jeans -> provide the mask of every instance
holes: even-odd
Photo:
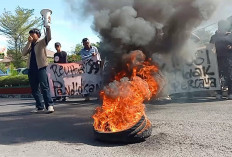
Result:
[[[36,108],[40,110],[43,109],[44,109],[44,105],[42,104],[42,100],[41,93],[42,92],[43,97],[46,109],[48,109],[48,106],[53,106],[53,99],[51,98],[49,84],[47,75],[46,71],[46,67],[45,67],[38,70],[29,69],[28,75],[30,84],[32,90],[32,94],[36,102]],[[40,90],[39,88],[40,86]],[[41,92],[40,91],[41,88]]]
[[[224,77],[225,81],[225,83],[228,87],[228,94],[232,94],[232,58],[231,56],[229,57],[220,57],[216,58],[218,59],[218,62],[219,75],[220,79],[222,77]],[[222,94],[222,90],[220,90],[216,92],[218,93],[216,94],[220,94],[220,95]]]

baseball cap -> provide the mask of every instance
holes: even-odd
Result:
[[[89,41],[89,39],[87,38],[83,38],[82,41],[82,43]]]
[[[55,45],[55,47],[60,46],[62,45],[58,42],[56,42]]]

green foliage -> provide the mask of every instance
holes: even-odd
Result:
[[[68,55],[68,61],[69,63],[76,62],[81,60],[81,56],[78,54],[75,53],[71,55]]]
[[[97,47],[99,50],[100,44],[100,42],[96,42],[98,43],[91,43],[91,45]]]
[[[12,76],[16,76],[18,74],[13,64],[11,62],[10,67],[10,75]]]
[[[68,55],[68,61],[69,63],[76,62],[81,60],[81,56],[78,54],[79,52],[83,47],[81,44],[76,44],[76,46],[74,52],[73,51],[71,55]]]
[[[4,59],[4,55],[5,57],[4,53],[0,53],[0,59]]]
[[[0,63],[0,68],[3,72],[7,72],[5,71],[7,70],[4,63]]]
[[[12,62],[15,67],[16,68],[20,68],[28,66],[27,65],[25,57],[24,56],[23,58],[21,53],[15,53],[15,51],[13,50],[9,50],[7,51],[8,55],[9,56],[14,59],[12,61]]]
[[[1,76],[0,79],[0,87],[10,87],[25,86],[29,86],[29,80],[27,75],[18,75],[16,76]]]
[[[80,44],[76,44],[75,51],[76,54],[80,52],[80,50],[84,47]]]
[[[9,46],[8,49],[10,50],[7,52],[9,57],[13,58],[13,64],[17,67],[15,68],[24,67],[25,63],[20,63],[23,62],[23,61],[21,53],[24,46],[27,41],[28,35],[29,30],[32,28],[41,26],[42,22],[41,23],[41,18],[33,17],[34,10],[32,9],[26,9],[19,7],[18,6],[15,10],[15,14],[11,13],[13,12],[7,11],[5,10],[0,17],[0,32],[9,38],[8,42]]]
[[[48,59],[48,63],[54,63],[54,59],[52,58],[48,58],[47,61]]]

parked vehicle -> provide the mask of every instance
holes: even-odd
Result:
[[[7,76],[9,74],[4,73],[0,68],[0,76]]]
[[[28,73],[28,69],[26,68],[19,68],[17,69],[18,75],[27,75]]]

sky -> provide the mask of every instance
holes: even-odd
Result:
[[[0,6],[0,16],[4,11],[4,9],[13,13],[16,7],[19,6],[26,9],[34,9],[34,16],[39,17],[41,17],[40,11],[43,9],[48,9],[52,10],[51,21],[52,40],[49,43],[47,48],[55,52],[54,43],[56,42],[60,42],[62,46],[62,50],[66,51],[66,52],[70,53],[75,50],[75,45],[77,44],[81,44],[81,40],[86,37],[89,38],[92,43],[95,43],[99,41],[98,35],[91,28],[93,21],[93,17],[88,17],[87,19],[83,20],[77,18],[73,18],[73,16],[70,16],[70,10],[68,6],[64,1],[65,0],[39,0],[35,1],[23,0],[2,0]],[[2,46],[6,46],[7,48],[7,39],[4,35],[0,35],[0,47]],[[43,28],[39,28],[42,32],[43,32]],[[83,0],[79,0],[80,2]]]

